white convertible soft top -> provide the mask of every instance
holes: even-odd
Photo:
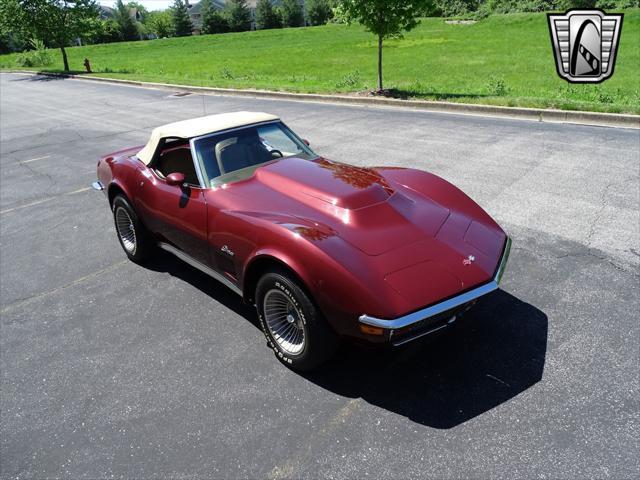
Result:
[[[221,131],[253,124],[277,120],[280,119],[276,116],[259,112],[246,112],[236,112],[212,115],[172,123],[161,126],[154,129],[146,146],[137,153],[137,157],[144,163],[148,165],[151,161],[160,141],[165,138],[183,138],[187,139]]]

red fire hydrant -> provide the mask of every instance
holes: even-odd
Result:
[[[84,65],[86,69],[87,73],[92,73],[90,62],[88,58],[85,58],[84,61]]]

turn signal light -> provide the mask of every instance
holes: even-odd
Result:
[[[384,329],[377,327],[362,324],[361,323],[360,328],[363,333],[372,335],[376,335],[380,336],[384,334]]]

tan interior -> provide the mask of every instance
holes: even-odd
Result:
[[[165,178],[172,173],[178,172],[185,174],[185,182],[192,185],[199,185],[199,183],[189,146],[185,146],[183,147],[175,148],[162,153],[158,159],[155,169]]]

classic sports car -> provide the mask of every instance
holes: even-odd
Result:
[[[334,162],[319,156],[277,117],[263,113],[240,112],[208,116],[156,127],[146,145],[115,152],[99,159],[94,188],[105,192],[113,212],[118,239],[127,256],[138,263],[160,247],[199,269],[256,306],[261,327],[277,357],[297,370],[313,369],[331,356],[342,337],[373,343],[399,345],[449,326],[480,297],[497,289],[509,254],[511,240],[479,206],[453,185],[430,173],[406,168],[362,168]]]

